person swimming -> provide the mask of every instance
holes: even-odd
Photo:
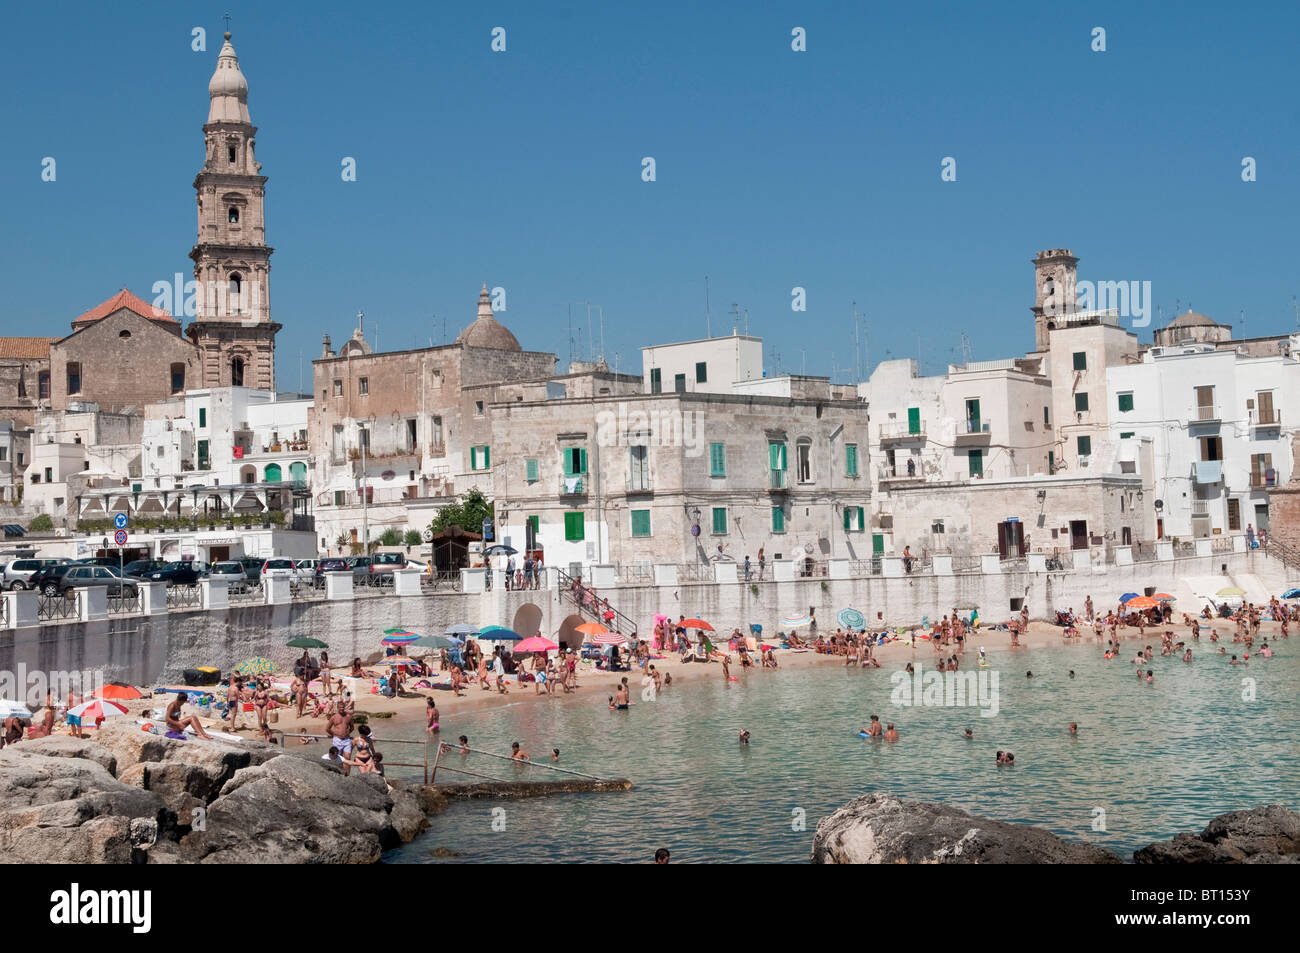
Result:
[[[1078,727],[1076,722],[1070,722],[1068,728],[1068,733],[1072,735],[1078,735]]]
[[[750,740],[750,732],[744,728],[739,731],[739,742],[743,745],[748,745]]]
[[[968,739],[973,739],[973,730],[970,728],[966,728],[964,731],[964,738]]]

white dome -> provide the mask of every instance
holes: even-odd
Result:
[[[240,69],[236,55],[227,32],[217,65],[209,84],[210,104],[208,122],[223,121],[250,122],[247,106],[248,84]]]

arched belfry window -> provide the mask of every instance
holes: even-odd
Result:
[[[229,279],[229,293],[232,297],[236,297],[240,295],[242,291],[242,277],[237,273],[232,273]]]
[[[240,216],[239,210],[237,206],[230,206],[228,214],[228,222],[231,224],[238,224]]]
[[[243,386],[245,366],[243,358],[239,357],[234,357],[231,361],[231,382],[232,386]]]

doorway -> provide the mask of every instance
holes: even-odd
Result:
[[[998,544],[999,554],[1001,559],[1013,558],[1025,555],[1026,549],[1026,543],[1023,524],[1018,520],[1006,520],[998,524]]]
[[[1087,525],[1085,520],[1072,520],[1069,524],[1072,550],[1088,549]]]

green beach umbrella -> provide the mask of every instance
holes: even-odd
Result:
[[[301,648],[327,648],[328,644],[320,640],[309,637],[299,637],[286,643],[286,647]]]
[[[845,608],[838,613],[838,620],[840,624],[848,628],[855,629],[862,629],[865,625],[865,617],[860,611],[854,608]]]
[[[235,669],[236,674],[245,675],[262,675],[274,673],[275,668],[274,663],[269,659],[261,657],[244,660]]]
[[[519,641],[524,637],[503,626],[495,625],[490,625],[480,630],[479,633],[480,638],[491,641],[492,640]]]
[[[429,635],[423,636],[408,644],[411,646],[420,646],[438,649],[450,648],[456,644],[452,639],[443,636],[435,635]]]

